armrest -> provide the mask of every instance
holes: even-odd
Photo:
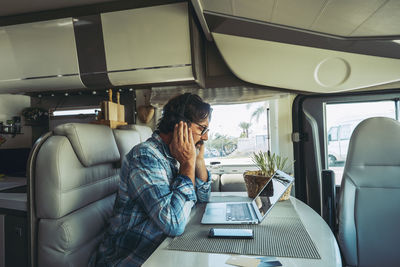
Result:
[[[334,172],[331,170],[322,170],[322,205],[323,203],[322,212],[322,217],[327,223],[330,227],[333,233],[337,232],[336,231],[336,206],[335,199],[336,195],[335,176]]]

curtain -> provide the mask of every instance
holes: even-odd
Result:
[[[188,92],[199,95],[204,101],[212,105],[217,104],[236,104],[254,102],[276,99],[288,95],[288,93],[270,89],[240,86],[219,88],[209,88],[205,89],[186,86],[172,86],[170,87],[153,87],[151,91],[151,96],[150,101],[151,105],[157,108],[162,108],[168,101],[168,100],[177,95]]]

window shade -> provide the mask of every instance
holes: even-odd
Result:
[[[151,105],[157,108],[161,108],[174,96],[188,92],[199,95],[204,101],[212,105],[217,104],[236,104],[254,102],[262,101],[280,98],[288,95],[288,93],[269,89],[253,87],[247,87],[241,86],[217,88],[209,88],[205,89],[181,86],[173,86],[169,87],[153,87],[151,91],[151,97],[150,101]]]

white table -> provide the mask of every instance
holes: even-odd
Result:
[[[27,211],[27,193],[2,193],[1,191],[15,188],[27,185],[27,179],[22,177],[10,177],[6,176],[0,178],[0,208],[23,211]]]
[[[12,210],[27,211],[27,194],[25,193],[0,193],[0,208],[8,209]]]
[[[2,176],[4,177],[0,177],[0,191],[1,191],[18,187],[23,186],[27,184],[27,179],[24,177],[16,177]]]
[[[297,266],[318,267],[322,266],[326,267],[333,266],[337,267],[342,266],[340,252],[335,238],[329,227],[323,219],[312,209],[302,202],[292,197],[291,201],[294,207],[303,223],[311,238],[317,247],[321,259],[288,258],[284,257],[277,257],[283,266]],[[166,238],[164,241],[148,259],[143,265],[148,267],[157,266],[167,267],[186,266],[216,266],[232,266],[225,263],[228,258],[233,255],[225,254],[221,254],[168,250],[166,248],[173,238]],[[245,192],[213,192],[211,198],[210,202],[231,201],[242,201],[248,199]],[[193,208],[191,216],[198,212],[204,213],[204,205],[197,205]],[[278,205],[273,209],[279,209]],[[279,210],[274,210],[274,212],[279,212]]]

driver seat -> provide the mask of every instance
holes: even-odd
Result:
[[[339,201],[338,228],[338,240],[343,255],[345,266],[399,266],[400,260],[399,248],[400,244],[400,211],[399,207],[400,199],[400,123],[393,119],[382,117],[377,117],[363,120],[355,129],[351,137],[341,187],[341,193]]]

